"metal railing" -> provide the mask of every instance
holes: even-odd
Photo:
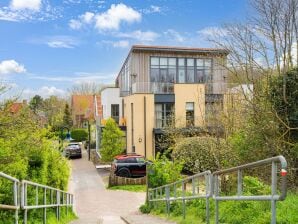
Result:
[[[164,185],[153,189],[149,189],[148,196],[148,202],[166,201],[166,211],[169,216],[170,212],[170,202],[175,201],[182,200],[182,210],[183,216],[185,219],[185,214],[186,200],[190,200],[206,198],[206,220],[208,224],[210,215],[209,210],[209,198],[212,197],[212,176],[210,171],[206,171],[201,173],[200,173],[175,182],[170,184]],[[204,180],[204,186],[200,185],[202,177]],[[189,183],[190,185],[191,189],[190,192],[187,188]]]
[[[276,224],[276,202],[280,200],[285,200],[287,191],[286,177],[287,171],[286,172],[287,167],[287,163],[283,155],[274,157],[243,165],[223,170],[214,172],[213,175],[214,191],[214,195],[213,197],[215,201],[215,222],[218,223],[219,221],[219,201],[234,200],[241,200],[246,201],[244,200],[257,201],[271,201],[271,224]],[[269,164],[271,164],[271,195],[243,195],[243,170],[264,166]],[[219,196],[220,191],[219,176],[233,173],[237,171],[237,195],[231,196]],[[280,171],[281,179],[281,193],[282,194],[278,195],[277,190],[277,166],[279,162],[281,166],[281,173]]]
[[[23,223],[27,224],[28,216],[28,210],[39,209],[43,209],[43,223],[45,224],[47,221],[47,208],[56,208],[56,217],[58,221],[60,218],[60,208],[65,206],[67,215],[69,207],[73,208],[73,194],[55,188],[40,184],[25,180],[21,181],[6,174],[0,172],[0,177],[12,181],[13,185],[12,191],[13,195],[13,199],[14,203],[12,205],[0,204],[0,209],[11,210],[15,210],[15,224],[18,224],[18,214],[20,210],[24,212]],[[27,189],[30,188],[30,190]]]
[[[19,180],[4,173],[0,172],[0,177],[9,181],[12,183],[12,190],[13,204],[7,205],[9,204],[0,204],[0,209],[9,210],[14,210],[15,212],[14,216],[15,222],[15,224],[19,223],[18,222],[18,212],[20,208],[19,204],[18,195],[19,189],[19,185],[20,181]]]
[[[166,211],[169,216],[170,210],[170,201],[183,200],[183,218],[185,218],[185,201],[188,200],[202,198],[206,198],[206,222],[209,223],[210,210],[209,199],[213,198],[215,202],[215,223],[219,224],[219,201],[271,201],[271,224],[276,224],[276,202],[284,200],[286,198],[287,190],[287,161],[282,155],[270,158],[227,169],[214,172],[207,171],[191,176],[179,181],[148,190],[148,202],[166,201]],[[268,165],[271,164],[271,194],[265,195],[243,195],[243,171],[246,170]],[[224,175],[228,175],[237,172],[237,195],[221,196],[220,193],[220,176]],[[204,195],[199,194],[199,188],[196,192],[196,187],[199,187],[199,183],[196,184],[196,179],[203,176],[205,177],[205,190]],[[187,183],[191,179],[192,194],[186,194]],[[280,173],[281,181],[280,194],[278,194],[278,173]],[[177,193],[177,185],[181,184],[182,188],[179,195]],[[280,172],[278,172],[278,166],[280,163]],[[171,194],[171,188],[173,188],[173,194]]]

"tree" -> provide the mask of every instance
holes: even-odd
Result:
[[[103,130],[102,137],[100,153],[103,161],[112,161],[116,155],[123,153],[124,144],[123,137],[123,133],[112,118],[109,118],[106,122],[106,124]]]
[[[66,100],[58,97],[56,96],[50,96],[49,98],[45,99],[44,100],[42,109],[46,116],[49,124],[51,126],[55,129],[59,129],[63,124],[64,109],[65,109]]]
[[[87,140],[88,134],[88,132],[84,129],[75,129],[71,131],[71,136],[74,140],[79,142]]]
[[[69,127],[73,126],[72,125],[72,120],[70,110],[68,103],[66,103],[65,106],[63,118],[63,125]]]
[[[40,110],[42,109],[43,105],[43,98],[41,96],[37,95],[36,95],[30,100],[29,105],[30,109],[35,113],[36,113]]]
[[[76,85],[74,85],[67,91],[69,91],[71,95],[89,95],[100,94],[101,90],[108,85],[98,83],[90,82],[84,82]]]

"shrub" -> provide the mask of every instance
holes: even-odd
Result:
[[[174,182],[180,179],[181,177],[181,172],[183,167],[183,163],[182,162],[174,161],[174,162],[167,159],[165,155],[160,156],[160,154],[157,154],[157,156],[152,165],[149,166],[149,176],[148,174],[149,180],[149,187],[153,187],[152,188],[160,186],[166,184]]]
[[[111,118],[109,118],[106,122],[105,126],[103,130],[102,137],[100,153],[102,157],[102,160],[107,162],[112,161],[115,156],[119,154],[123,153],[124,143],[122,137],[123,137],[123,133],[118,126],[115,121]]]
[[[151,212],[152,206],[151,208],[150,204],[146,203],[146,204],[141,205],[139,209],[141,213],[142,212],[143,214],[147,214]]]
[[[231,166],[237,161],[236,155],[230,149],[225,141],[226,140],[210,137],[189,137],[191,138],[186,138],[179,142],[174,149],[172,154],[173,158],[179,162],[184,162],[184,170],[194,173],[209,170],[213,171],[224,167]]]
[[[87,140],[88,136],[88,132],[84,129],[75,129],[71,131],[71,136],[74,140],[79,142]]]

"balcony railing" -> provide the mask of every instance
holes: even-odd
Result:
[[[137,82],[132,84],[132,94],[135,93],[149,93],[162,94],[173,93],[174,91],[174,83],[155,82]]]

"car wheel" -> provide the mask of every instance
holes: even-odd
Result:
[[[118,176],[123,177],[125,177],[129,178],[131,176],[130,171],[126,169],[123,169],[118,172]]]

